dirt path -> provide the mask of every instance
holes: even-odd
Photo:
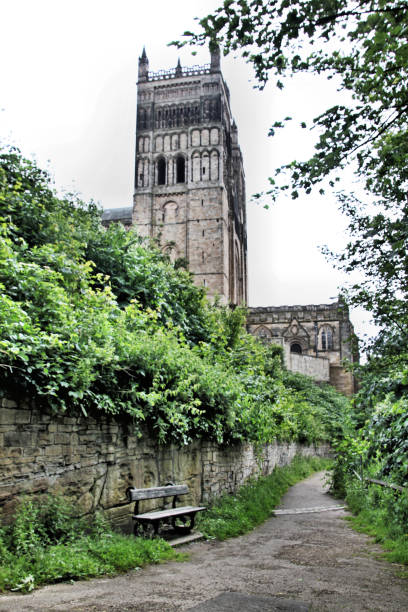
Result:
[[[249,534],[226,542],[199,542],[190,546],[191,560],[185,563],[168,563],[110,579],[100,579],[72,584],[52,585],[25,596],[19,595],[0,596],[0,611],[54,611],[159,612],[190,610],[196,612],[254,612],[279,610],[304,611],[373,611],[402,612],[408,609],[408,581],[396,577],[399,567],[377,559],[376,554],[382,551],[366,537],[351,530],[343,519],[345,510],[318,511],[310,513],[293,513],[294,509],[335,507],[339,503],[324,492],[323,475],[317,474],[293,487],[283,499],[281,508],[293,512],[274,517]]]

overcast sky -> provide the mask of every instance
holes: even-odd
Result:
[[[209,52],[202,48],[194,58],[187,47],[179,51],[166,43],[180,37],[184,31],[195,27],[194,17],[205,15],[219,4],[219,0],[149,0],[0,0],[1,35],[0,40],[1,73],[0,86],[0,141],[18,145],[26,156],[35,157],[40,166],[49,168],[58,189],[75,190],[86,200],[95,199],[105,208],[131,205],[132,195],[135,139],[136,89],[138,58],[145,44],[152,71],[174,67],[179,56],[183,65],[209,63]],[[285,197],[268,210],[250,202],[249,196],[266,188],[274,168],[295,158],[301,160],[311,153],[315,136],[300,128],[299,121],[312,119],[339,98],[334,84],[315,77],[304,77],[290,80],[282,93],[271,84],[262,92],[253,88],[252,71],[240,58],[229,57],[222,60],[223,73],[231,91],[231,107],[238,126],[246,176],[248,201],[249,302],[251,306],[294,304],[329,303],[338,295],[338,287],[346,280],[320,253],[319,247],[326,244],[333,249],[340,249],[346,242],[346,220],[338,213],[335,198],[317,196],[302,197],[295,201]],[[293,125],[274,138],[266,136],[271,123],[288,115],[293,117]],[[362,313],[352,313],[357,332],[361,333],[366,327]]]

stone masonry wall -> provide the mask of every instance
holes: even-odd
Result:
[[[125,493],[127,486],[144,487],[161,485],[169,482],[189,484],[190,492],[184,503],[204,503],[225,492],[233,493],[248,477],[271,472],[274,467],[289,464],[295,454],[325,456],[330,452],[328,446],[308,447],[291,443],[272,444],[264,447],[260,459],[256,457],[253,447],[246,443],[223,448],[214,443],[198,441],[186,447],[159,447],[147,436],[138,439],[132,430],[132,424],[104,416],[91,418],[46,414],[29,405],[18,405],[13,401],[2,399],[0,406],[0,467],[2,476],[0,484],[0,506],[6,519],[12,515],[18,498],[25,494],[37,495],[49,492],[60,492],[73,501],[86,513],[99,509],[107,512],[117,526],[130,531],[131,523],[131,507],[126,502]]]
[[[287,366],[290,371],[300,373],[309,376],[319,382],[330,382],[330,364],[328,359],[312,357],[307,355],[300,355],[287,351]]]

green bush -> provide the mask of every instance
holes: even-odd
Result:
[[[61,497],[50,496],[39,503],[30,499],[24,500],[18,507],[13,525],[0,528],[0,591],[10,590],[29,591],[42,584],[87,578],[137,569],[151,563],[156,563],[171,559],[182,560],[185,556],[174,551],[167,543],[160,539],[150,540],[125,536],[114,532],[102,516],[96,515],[90,524],[83,519],[76,517],[74,507]]]
[[[283,374],[281,348],[264,346],[245,332],[245,309],[234,309],[208,304],[202,288],[195,287],[188,272],[180,267],[175,268],[156,246],[145,242],[133,232],[114,224],[107,229],[100,224],[100,213],[94,204],[86,205],[72,197],[56,198],[49,177],[13,149],[0,151],[0,350],[2,357],[0,372],[0,393],[13,397],[29,396],[40,406],[58,413],[68,412],[97,415],[103,413],[124,415],[133,422],[135,433],[140,435],[147,428],[160,443],[186,444],[197,438],[209,438],[221,443],[242,440],[264,443],[277,439],[307,442],[330,438],[339,415],[340,395],[319,390],[305,379],[294,388],[293,377]]]

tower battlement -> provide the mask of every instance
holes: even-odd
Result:
[[[210,74],[211,70],[210,68],[210,64],[206,64],[201,66],[196,65],[189,67],[182,67],[179,73],[176,68],[165,70],[160,70],[156,72],[148,72],[147,80],[149,81],[166,80],[176,78],[192,76],[196,76],[204,74]]]

